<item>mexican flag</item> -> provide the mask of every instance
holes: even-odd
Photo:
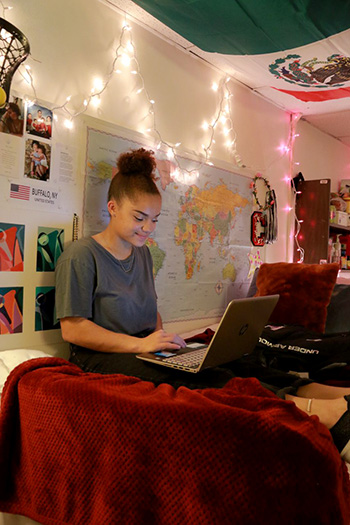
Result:
[[[318,102],[326,103],[335,100],[338,110],[350,95],[350,0],[136,0],[135,3],[187,40],[192,46],[188,46],[189,50],[207,59],[214,58],[216,63],[226,72],[267,97],[286,105],[286,98],[294,97],[295,102],[307,104]]]

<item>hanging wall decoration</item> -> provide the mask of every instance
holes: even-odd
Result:
[[[28,56],[30,52],[30,48],[28,40],[22,32],[6,20],[0,17],[0,116],[6,111],[6,103],[9,99],[10,88],[13,76],[19,66]]]
[[[253,212],[251,219],[251,241],[254,246],[264,246],[264,244],[272,244],[277,238],[277,204],[275,192],[271,187],[268,180],[259,173],[257,173],[250,186],[254,197],[256,206],[259,207],[257,211]],[[264,204],[261,203],[258,197],[258,190],[257,185],[261,181],[266,187]]]
[[[261,211],[253,211],[251,218],[251,241],[254,246],[261,246],[261,247],[265,245],[265,217]]]
[[[74,212],[73,219],[72,237],[72,241],[77,241],[79,237],[79,216],[75,213]]]
[[[253,248],[251,252],[248,256],[249,262],[249,271],[247,276],[247,280],[253,278],[256,269],[260,267],[263,262],[260,251],[261,250]]]

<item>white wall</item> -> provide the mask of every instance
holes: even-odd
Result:
[[[339,141],[315,128],[305,121],[300,119],[297,130],[300,136],[296,139],[294,151],[295,161],[301,162],[299,168],[306,180],[329,178],[331,179],[331,191],[337,192],[339,189],[339,180],[350,178],[350,148],[345,146]]]
[[[31,45],[31,57],[24,63],[30,66],[38,101],[51,107],[62,106],[70,95],[71,100],[67,107],[73,114],[83,108],[83,101],[89,96],[95,77],[105,80],[111,68],[121,33],[124,17],[97,0],[62,0],[58,1],[36,0],[10,0],[4,4],[13,6],[12,11],[6,11],[6,18],[26,35]],[[307,179],[330,177],[335,188],[337,179],[346,177],[349,163],[349,149],[301,120],[296,128],[300,135],[296,140],[294,159],[301,164],[290,167],[289,157],[277,148],[287,143],[289,135],[289,115],[265,101],[243,86],[231,81],[232,101],[232,118],[237,136],[237,150],[246,167],[243,171],[248,177],[260,171],[270,182],[277,194],[279,229],[278,242],[264,249],[266,261],[271,262],[292,259],[292,248],[289,230],[294,221],[291,214],[283,209],[292,203],[290,188],[283,178],[292,170],[292,175],[301,170]],[[202,126],[204,120],[211,121],[217,110],[219,96],[210,89],[213,82],[219,82],[224,75],[132,22],[132,35],[140,70],[150,97],[154,99],[157,129],[165,141],[174,144],[181,141],[180,154],[189,151],[198,155],[207,138]],[[73,212],[82,215],[84,162],[84,131],[80,119],[74,119],[74,129],[69,131],[64,128],[65,112],[56,110],[59,120],[54,129],[53,157],[58,159],[57,142],[76,149],[75,178],[69,186],[61,182],[57,169],[53,181],[63,195],[61,208],[53,212],[26,209],[7,199],[8,179],[0,174],[0,222],[26,223],[26,257],[33,259],[35,255],[37,225],[60,226],[66,229],[66,240],[70,241]],[[87,114],[137,132],[145,128],[144,117],[149,107],[144,93],[135,94],[138,87],[136,77],[127,73],[113,74],[109,85],[101,96],[101,104],[97,109],[90,105]],[[33,264],[27,264],[23,275],[0,274],[0,286],[25,284],[25,324],[23,334],[1,335],[0,349],[26,346],[41,348],[54,352],[63,348],[58,332],[34,333],[31,297],[35,286],[53,283],[53,275],[37,275]],[[217,164],[228,163],[235,169],[234,161],[218,136],[212,152]],[[17,72],[11,88],[19,94],[34,99],[32,88]]]

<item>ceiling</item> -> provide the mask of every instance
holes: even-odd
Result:
[[[350,0],[299,0],[295,2],[288,0],[238,0],[200,0],[100,0],[104,3],[133,19],[144,27],[188,53],[195,55],[254,91],[273,104],[289,112],[298,113],[310,124],[350,146],[350,53],[350,5]],[[323,73],[330,65],[332,69],[332,76]],[[341,79],[333,74],[334,68],[342,73]],[[334,62],[339,58],[343,61],[339,68]],[[300,62],[304,69],[293,70]],[[299,83],[297,75],[302,78]]]

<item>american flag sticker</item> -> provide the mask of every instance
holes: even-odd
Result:
[[[11,183],[10,188],[10,198],[15,198],[23,200],[28,200],[29,202],[30,194],[30,187],[25,185],[15,184]]]

